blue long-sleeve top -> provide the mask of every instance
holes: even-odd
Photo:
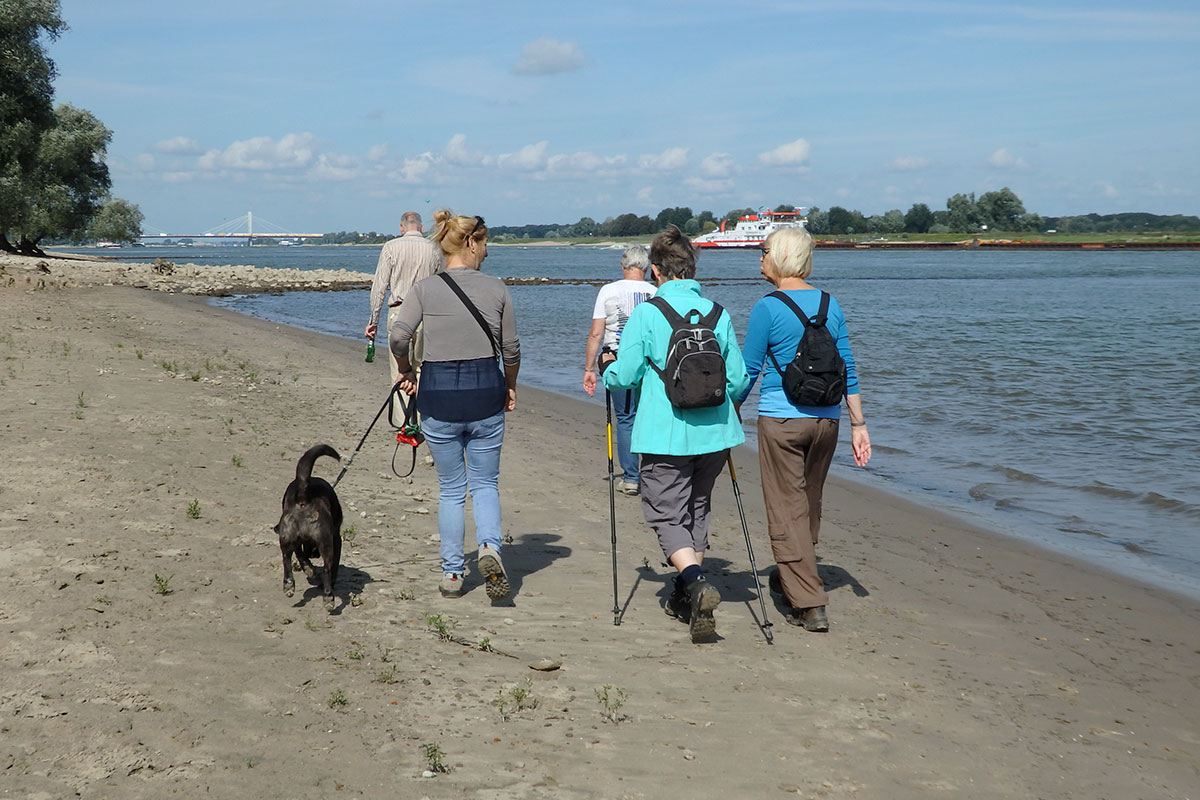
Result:
[[[602,373],[605,389],[634,389],[639,391],[639,402],[631,438],[631,450],[636,453],[663,455],[698,455],[715,452],[744,443],[745,437],[731,400],[747,390],[749,382],[728,312],[723,310],[714,329],[726,366],[726,397],[720,406],[683,410],[670,405],[662,379],[646,364],[649,356],[660,369],[664,367],[672,328],[663,313],[651,303],[645,302],[635,307],[622,333],[617,359]],[[695,308],[705,315],[712,310],[712,301],[702,297],[699,282],[689,279],[664,281],[656,293],[682,315]]]
[[[758,415],[779,418],[813,417],[837,419],[840,415],[840,405],[821,407],[795,405],[789,401],[783,389],[781,375],[767,357],[768,347],[782,370],[794,359],[804,328],[803,324],[792,310],[780,299],[764,296],[752,308],[742,353],[750,379],[750,386],[736,400],[743,402],[761,373],[762,377],[758,407]],[[846,365],[847,373],[847,394],[858,394],[859,387],[844,314],[837,300],[831,296],[826,324]],[[784,292],[811,319],[819,311],[820,289],[803,290],[788,290]]]

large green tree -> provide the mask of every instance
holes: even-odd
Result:
[[[92,240],[122,243],[137,241],[141,236],[144,217],[137,205],[119,198],[107,197],[100,207],[88,226],[87,234]]]
[[[28,183],[29,197],[29,216],[20,227],[19,251],[28,254],[41,254],[37,244],[42,238],[52,235],[77,238],[82,236],[106,195],[111,184],[108,168],[104,160],[111,133],[96,117],[86,110],[63,104],[55,109],[53,126],[41,135],[37,158]]]
[[[18,228],[27,221],[30,213],[30,180],[37,160],[41,134],[54,124],[53,95],[54,64],[45,51],[43,39],[55,39],[66,28],[58,0],[0,0],[0,249],[13,250],[4,233]]]
[[[1011,189],[1005,187],[998,191],[985,192],[979,199],[978,204],[979,214],[983,222],[988,225],[990,230],[1011,231],[1021,230],[1021,221],[1026,212],[1022,202]]]
[[[904,221],[905,223],[904,231],[912,233],[926,233],[934,222],[934,217],[933,213],[925,203],[915,203],[905,215]]]

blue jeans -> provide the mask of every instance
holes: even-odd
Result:
[[[487,546],[499,554],[501,546],[501,511],[498,490],[499,464],[504,431],[504,411],[481,420],[466,422],[444,422],[429,416],[422,416],[421,426],[438,474],[440,490],[438,516],[442,572],[461,574],[464,570],[465,505],[468,487],[472,501],[477,547]]]
[[[627,390],[617,389],[611,396],[614,414],[616,419],[615,433],[618,462],[622,470],[625,481],[637,484],[639,480],[639,457],[630,451],[632,431],[638,404],[638,394],[636,390]]]

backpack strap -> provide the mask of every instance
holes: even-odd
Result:
[[[492,347],[494,356],[500,359],[501,353],[494,334],[478,309],[470,300],[458,284],[444,271],[438,274],[458,297],[475,319],[486,335]]]
[[[830,301],[830,296],[826,291],[821,291],[821,295],[818,312],[811,320],[799,307],[795,302],[782,291],[775,291],[768,295],[784,302],[804,324],[805,328],[815,325],[824,326],[827,320]]]

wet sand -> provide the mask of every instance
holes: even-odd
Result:
[[[0,571],[7,589],[0,603],[0,795],[27,798],[296,797],[657,798],[666,796],[928,798],[1196,798],[1200,777],[1200,609],[1193,603],[968,525],[860,485],[832,482],[820,549],[833,630],[817,635],[786,625],[768,595],[774,645],[760,633],[757,595],[729,482],[717,484],[711,566],[725,600],[717,612],[719,640],[698,646],[661,609],[670,577],[634,498],[617,495],[619,626],[614,626],[604,422],[594,405],[524,388],[507,423],[501,488],[513,600],[493,607],[472,573],[461,599],[437,593],[436,477],[420,460],[411,479],[391,475],[394,441],[384,428],[374,431],[337,489],[347,513],[343,570],[332,615],[301,575],[296,597],[285,598],[275,524],[283,491],[306,447],[326,441],[348,457],[387,393],[386,363],[364,364],[359,344],[240,316],[176,294],[34,277],[23,260],[0,259],[0,389],[5,480],[0,483]],[[738,452],[738,477],[763,579],[770,561],[754,455]],[[339,467],[325,458],[316,472],[332,480]],[[437,760],[450,771],[424,777]]]

